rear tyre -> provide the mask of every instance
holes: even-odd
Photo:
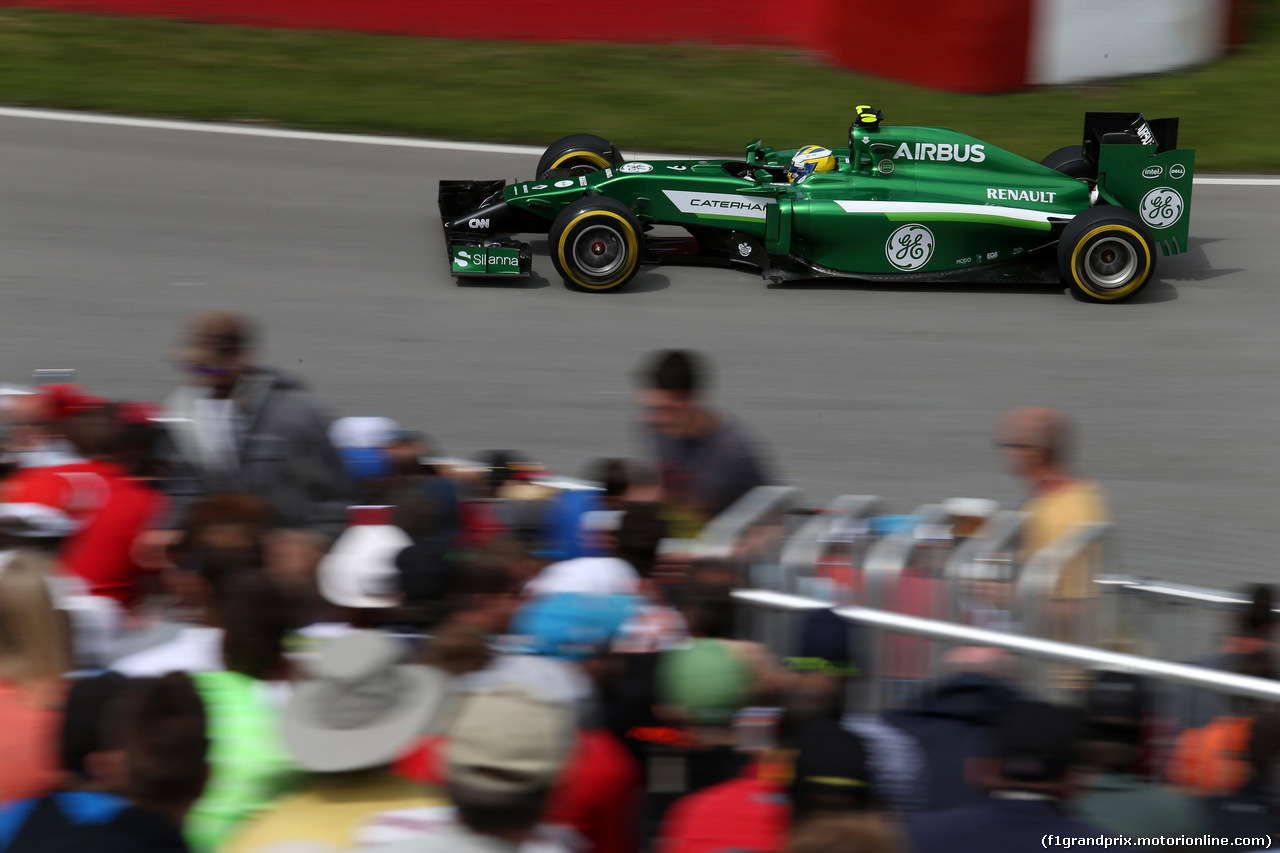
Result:
[[[1097,176],[1096,167],[1092,166],[1083,158],[1081,145],[1063,147],[1051,153],[1042,160],[1041,164],[1070,177],[1081,179],[1096,180]]]
[[[553,169],[562,170],[567,169],[574,175],[588,174],[621,162],[623,158],[618,150],[608,141],[600,137],[589,134],[575,134],[562,138],[548,147],[538,162],[535,172],[535,178],[540,179],[547,177],[547,172]]]
[[[573,203],[558,215],[549,232],[548,243],[554,266],[569,286],[594,291],[601,291],[619,288],[632,278],[639,268],[645,249],[643,230],[637,218],[624,203],[605,196],[588,196]]]
[[[1065,228],[1059,242],[1058,257],[1060,275],[1078,299],[1095,302],[1115,302],[1131,298],[1144,288],[1155,271],[1157,252],[1149,231],[1139,218],[1128,210],[1114,207],[1094,207],[1077,216]]]

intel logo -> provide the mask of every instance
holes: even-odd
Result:
[[[1144,177],[1150,179],[1159,178],[1163,173],[1163,167],[1159,165],[1153,165],[1144,169],[1142,173]]]
[[[1170,167],[1169,172],[1170,177],[1174,179],[1179,179],[1185,177],[1185,167],[1181,164],[1175,164]]]

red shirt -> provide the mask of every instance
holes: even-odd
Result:
[[[544,823],[572,827],[590,843],[592,853],[627,853],[634,849],[635,824],[640,794],[640,774],[634,760],[616,737],[606,730],[580,730],[572,753],[552,793]],[[441,784],[445,781],[445,764],[442,753],[445,743],[444,737],[423,738],[410,753],[395,764],[395,771],[406,778],[422,783]]]
[[[0,490],[0,503],[36,503],[60,510],[68,515],[78,524],[82,524],[102,507],[108,498],[109,488],[100,475],[98,468],[104,464],[84,460],[63,464],[19,469],[6,478]]]
[[[791,808],[780,783],[762,778],[763,764],[753,764],[746,769],[741,777],[709,787],[681,798],[667,811],[660,833],[656,853],[716,853],[727,850],[747,850],[769,853],[785,849],[790,823]]]
[[[71,464],[19,470],[5,481],[0,493],[4,502],[39,503],[65,512],[81,526],[63,544],[58,557],[64,568],[85,580],[91,594],[111,597],[130,607],[139,595],[139,581],[146,572],[133,558],[134,541],[164,509],[165,498],[159,491],[129,476],[124,468],[108,462],[86,461]]]

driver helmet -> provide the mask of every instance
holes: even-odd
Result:
[[[787,172],[788,181],[792,183],[800,183],[804,181],[815,172],[833,171],[836,167],[836,158],[831,150],[817,145],[808,145],[799,149],[793,157]]]

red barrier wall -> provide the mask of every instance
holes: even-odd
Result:
[[[1025,88],[1028,59],[1032,0],[913,0],[907,3],[887,3],[870,0],[837,0],[843,12],[833,17],[820,48],[837,65],[921,85],[961,92],[1000,92]]]

